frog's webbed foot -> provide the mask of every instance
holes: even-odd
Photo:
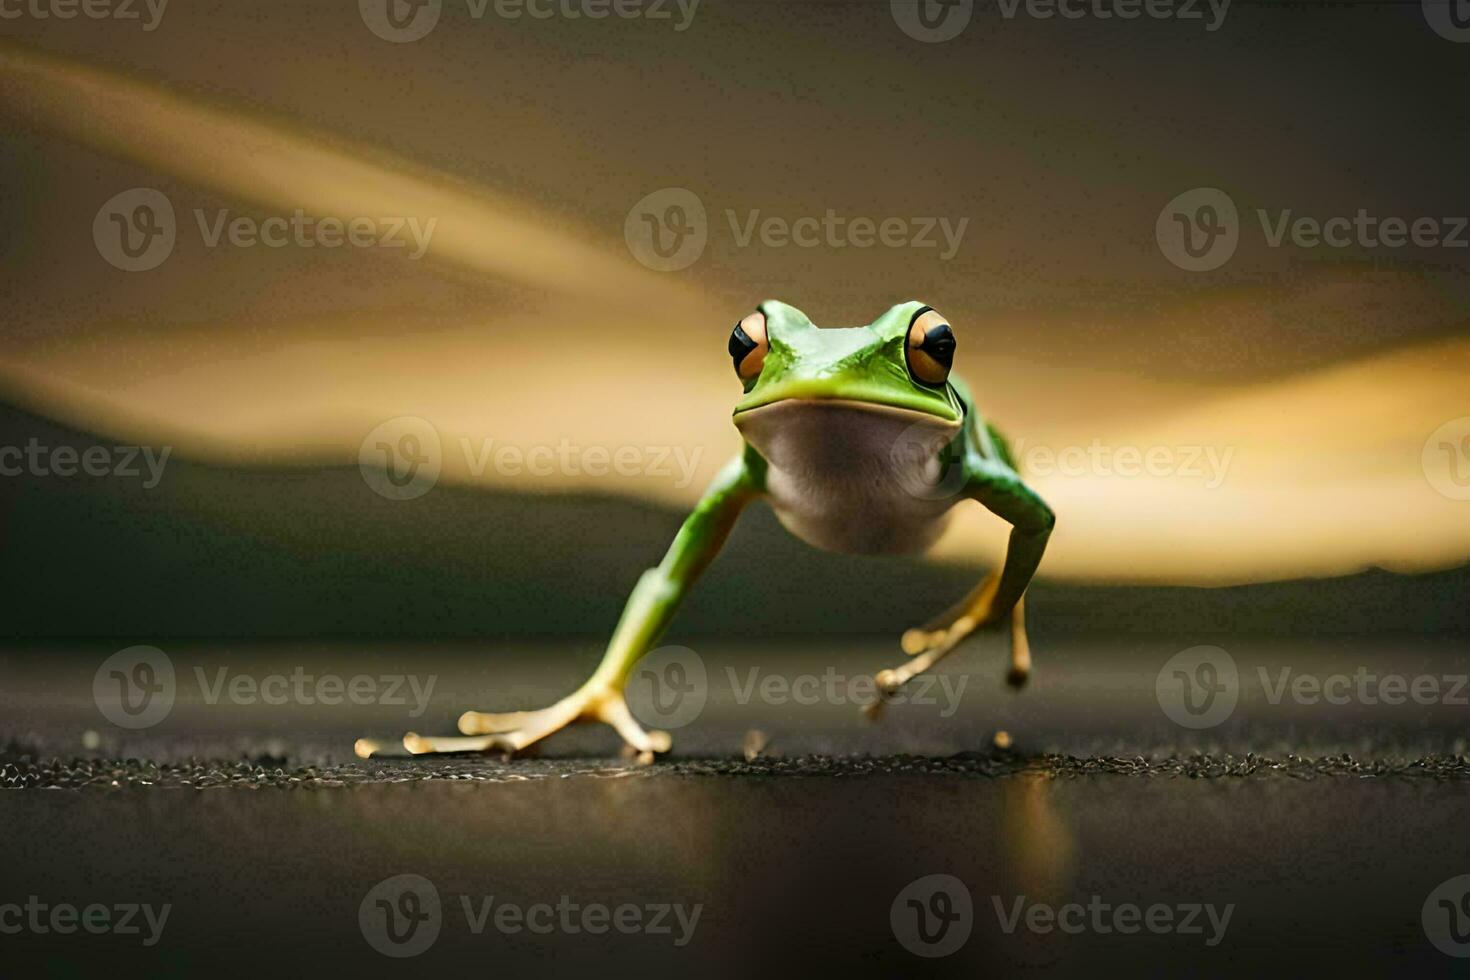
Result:
[[[641,764],[651,762],[655,754],[667,752],[671,746],[671,737],[664,731],[645,731],[631,715],[621,689],[607,688],[579,691],[544,709],[503,713],[465,712],[458,721],[460,736],[424,736],[409,732],[403,738],[403,747],[413,754],[479,752],[498,753],[508,758],[573,723],[592,721],[608,724],[623,738],[626,752],[635,756]],[[358,740],[356,753],[366,759],[378,746],[368,740]]]

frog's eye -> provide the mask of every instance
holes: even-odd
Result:
[[[949,376],[957,344],[951,327],[940,314],[928,307],[923,307],[912,318],[905,347],[907,366],[911,376],[921,384],[935,386],[944,384]]]
[[[738,375],[742,380],[750,380],[761,373],[768,348],[768,343],[765,314],[757,311],[744,318],[736,324],[729,339],[728,348]]]

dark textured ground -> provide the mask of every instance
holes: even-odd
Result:
[[[1020,695],[1003,688],[998,645],[984,638],[946,665],[951,683],[968,682],[954,705],[895,705],[874,725],[851,703],[740,703],[734,685],[750,676],[857,675],[895,659],[892,638],[690,643],[708,668],[708,706],[676,735],[675,752],[651,768],[628,765],[603,729],[570,730],[533,758],[355,759],[350,748],[357,735],[450,731],[459,710],[539,703],[574,684],[596,655],[596,640],[551,644],[487,662],[472,644],[416,648],[344,643],[164,644],[178,672],[177,700],[166,720],[138,732],[111,727],[92,700],[92,678],[111,645],[14,648],[0,657],[0,739],[0,823],[8,834],[0,902],[168,903],[172,912],[155,946],[125,935],[0,934],[9,974],[70,976],[128,967],[160,976],[335,970],[370,976],[472,971],[495,975],[734,976],[788,969],[867,975],[1095,975],[1098,970],[1167,975],[1450,975],[1465,965],[1430,945],[1421,916],[1436,886],[1470,870],[1470,759],[1460,705],[1273,705],[1253,679],[1260,664],[1322,675],[1358,668],[1450,677],[1470,667],[1462,637],[1290,638],[1048,635],[1041,631],[1036,679]],[[437,681],[424,712],[406,719],[406,707],[206,704],[193,678],[224,668],[243,675],[408,672]],[[685,946],[665,934],[476,931],[465,911],[492,896],[497,904],[699,904],[701,917]],[[1006,930],[996,907],[1026,902],[1234,906],[1222,940],[1209,946],[1201,934]],[[1180,730],[1161,714],[1153,684],[1161,663],[1192,641],[1226,645],[1242,670],[1240,704],[1227,722],[1199,733]],[[973,897],[973,930],[960,950],[942,959],[918,958],[897,939],[889,914],[904,887],[929,874],[952,874]],[[366,940],[358,911],[375,884],[400,873],[423,876],[442,900],[438,938],[414,959],[384,957]],[[750,728],[768,736],[764,753],[747,761],[741,750]],[[1015,739],[1010,750],[992,745],[1000,728]]]
[[[1295,779],[1399,779],[1470,780],[1470,757],[1438,755],[1415,758],[1357,759],[1346,753],[1335,757],[1196,755],[1159,758],[1079,757],[1049,754],[1029,756],[1007,751],[957,754],[949,757],[873,756],[677,760],[639,767],[604,759],[490,759],[467,755],[407,760],[378,760],[322,766],[298,766],[265,755],[238,760],[203,759],[163,764],[138,759],[46,758],[12,745],[0,767],[0,788],[59,789],[156,787],[170,789],[320,789],[431,782],[497,783],[572,777],[636,778],[691,777],[730,778],[857,778],[877,776],[1000,777],[1034,774],[1055,778],[1110,775],[1149,778],[1232,779],[1275,777]]]

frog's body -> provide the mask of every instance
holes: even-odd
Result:
[[[1010,620],[1012,644],[1010,680],[1019,686],[1030,671],[1021,600],[1054,525],[1051,511],[1018,475],[1003,440],[979,414],[965,386],[949,374],[955,347],[953,331],[938,313],[917,302],[899,304],[865,327],[819,329],[798,309],[769,300],[735,326],[728,347],[745,392],[733,415],[746,447],[720,474],[680,530],[662,563],[644,574],[630,598],[600,667],[578,691],[544,710],[503,714],[466,712],[459,722],[463,737],[427,738],[410,733],[403,742],[413,752],[487,750],[515,751],[578,719],[609,722],[642,758],[670,747],[667,733],[643,731],[628,711],[621,691],[634,664],[657,641],[689,587],[717,552],[746,503],[764,498],[791,534],[826,550],[872,554],[922,551],[942,533],[954,505],[973,498],[1014,525],[1004,566],[951,609],[901,638],[911,661],[878,674],[879,688],[888,694],[944,656],[977,627]],[[358,754],[369,755],[377,745],[362,739]]]

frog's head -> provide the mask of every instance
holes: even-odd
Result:
[[[779,301],[767,300],[734,327],[728,347],[745,393],[733,412],[737,426],[765,408],[787,401],[835,400],[877,412],[932,417],[936,422],[957,425],[963,416],[962,404],[948,380],[956,345],[952,329],[941,315],[917,300],[898,304],[868,325],[848,328],[817,328],[802,311]]]
[[[920,456],[930,455],[959,433],[965,408],[948,378],[955,351],[954,332],[942,316],[919,301],[897,304],[867,326],[818,329],[803,312],[779,301],[766,301],[733,328],[728,347],[745,392],[734,410],[734,422],[745,438],[773,463],[781,458],[793,465],[811,467],[818,458],[829,458],[832,463],[894,453],[894,447],[914,447]]]

